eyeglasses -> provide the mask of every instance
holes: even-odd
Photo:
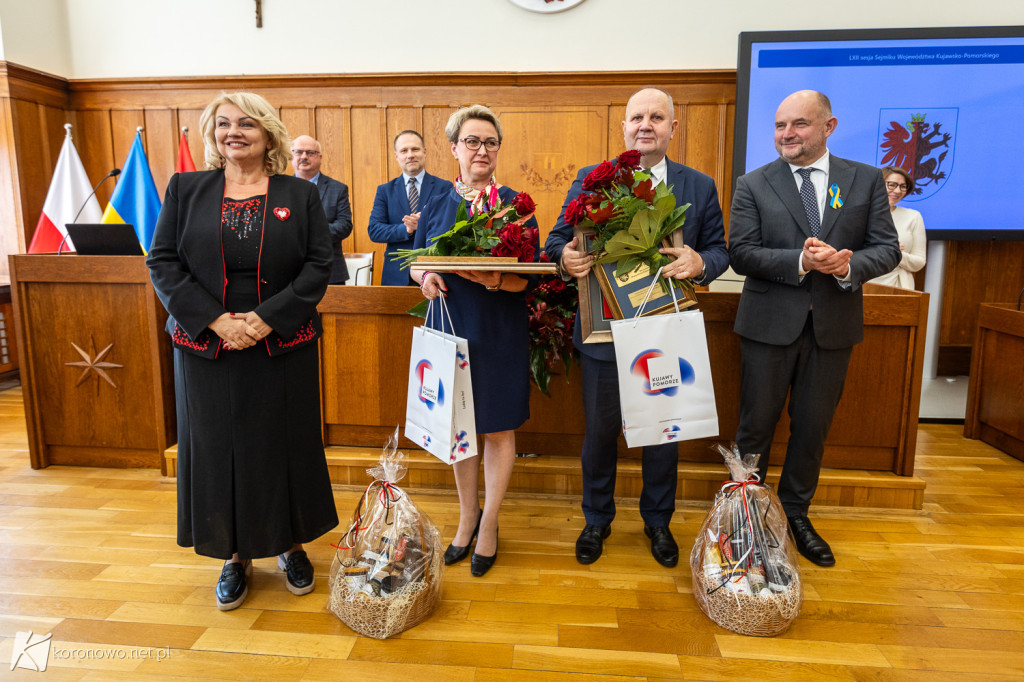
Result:
[[[291,150],[292,156],[297,157],[304,156],[302,155],[313,157],[321,154],[321,152],[316,150]]]
[[[902,192],[906,192],[908,188],[907,184],[888,181],[884,183],[888,190],[898,190]]]
[[[471,151],[478,151],[482,145],[488,152],[493,152],[499,149],[501,144],[498,140],[491,138],[484,140],[474,137],[468,137],[458,140],[461,142]]]

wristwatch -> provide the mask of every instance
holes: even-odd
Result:
[[[492,287],[484,287],[490,291],[496,291],[500,290],[503,280],[504,273],[499,273],[499,279],[496,285]]]

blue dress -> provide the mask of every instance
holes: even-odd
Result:
[[[517,429],[529,418],[529,326],[525,292],[491,291],[454,273],[440,273],[448,291],[446,300],[456,335],[468,340],[477,433],[491,433]],[[415,238],[415,249],[428,246],[430,239],[444,233],[455,223],[458,206],[464,199],[452,189],[433,198],[424,206]],[[519,193],[507,187],[500,187],[499,194],[503,203],[507,203]],[[534,287],[538,276],[530,274],[527,289]],[[535,242],[535,259],[540,257],[539,237]],[[536,221],[531,217],[526,226],[537,227]]]

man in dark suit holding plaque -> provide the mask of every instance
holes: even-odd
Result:
[[[781,158],[738,178],[732,201],[729,247],[733,270],[746,277],[734,328],[741,337],[742,369],[739,425],[735,441],[743,453],[760,453],[760,475],[764,481],[775,427],[788,393],[791,428],[778,493],[800,552],[816,565],[831,566],[836,562],[828,544],[817,534],[806,515],[817,485],[825,441],[842,392],[852,347],[863,339],[862,283],[892,270],[902,257],[880,169],[831,155],[825,143],[838,124],[827,97],[815,91],[799,91],[782,101],[775,117],[775,146]]]
[[[728,265],[721,208],[713,178],[665,157],[669,144],[678,127],[671,96],[660,88],[646,87],[633,94],[627,103],[623,128],[625,148],[642,152],[641,166],[652,174],[655,184],[662,181],[670,185],[679,205],[690,203],[682,229],[684,246],[661,250],[677,259],[663,270],[664,277],[691,278],[701,286],[721,275]],[[579,323],[575,324],[574,343],[581,353],[583,394],[586,429],[582,454],[583,506],[586,524],[576,543],[576,559],[587,565],[599,559],[615,513],[614,497],[617,459],[617,441],[622,425],[619,400],[617,370],[612,342],[583,344]],[[643,487],[639,504],[654,558],[662,565],[673,568],[677,563],[680,551],[668,527],[675,508],[678,454],[678,444],[643,447],[642,460]],[[570,188],[557,223],[547,239],[545,249],[551,260],[559,264],[563,277],[588,277],[593,259],[573,235],[573,228],[565,222],[565,207],[582,192],[582,182],[595,166],[583,167]]]
[[[392,259],[398,250],[413,248],[421,207],[436,195],[444,192],[452,187],[451,183],[431,175],[425,171],[426,150],[422,136],[414,130],[405,130],[398,134],[394,141],[394,156],[403,173],[387,183],[378,186],[368,226],[368,235],[372,241],[387,244],[382,269],[381,285],[413,285],[408,269],[402,269],[400,261]]]
[[[351,234],[353,226],[348,189],[346,185],[320,172],[322,153],[320,142],[309,136],[303,135],[295,138],[291,143],[292,163],[295,172],[295,176],[313,182],[317,187],[328,223],[334,257],[329,284],[344,284],[348,278],[348,273],[341,242]]]

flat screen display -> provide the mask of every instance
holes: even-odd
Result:
[[[827,145],[834,155],[878,166],[900,166],[910,173],[918,187],[900,205],[921,211],[929,239],[1024,239],[1024,27],[992,27],[816,31],[745,32],[740,34],[737,86],[734,169],[737,176],[777,159],[773,136],[774,115],[780,102],[790,93],[807,88],[820,91],[829,96],[838,124]]]

